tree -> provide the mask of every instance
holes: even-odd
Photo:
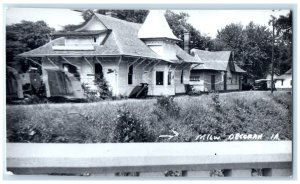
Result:
[[[242,66],[245,66],[246,70],[251,74],[257,78],[262,78],[266,77],[266,76],[269,71],[269,67],[271,63],[271,56],[272,50],[271,52],[272,44],[272,34],[268,29],[266,26],[257,25],[252,22],[250,22],[246,27],[244,31],[243,55],[243,59],[241,63]]]
[[[213,45],[214,49],[223,50],[227,50],[234,51],[234,59],[238,65],[245,69],[250,76],[257,78],[261,78],[265,77],[266,73],[268,72],[268,68],[271,62],[271,41],[272,35],[266,26],[257,25],[251,22],[245,27],[241,23],[236,24],[232,23],[219,30],[216,38]]]
[[[218,49],[223,50],[229,50],[234,51],[235,57],[235,59],[240,60],[242,59],[242,48],[241,50],[244,40],[243,29],[244,29],[242,24],[238,23],[238,24],[231,23],[231,24],[225,26],[225,28],[218,30],[217,35],[215,41],[219,47]],[[220,47],[223,46],[223,48]]]
[[[14,66],[20,66],[24,70],[29,66],[24,63],[23,61],[21,65],[20,64],[20,59],[22,58],[16,58],[17,55],[22,53],[39,47],[43,45],[49,41],[49,37],[50,33],[55,29],[49,27],[44,21],[30,22],[32,21],[24,21],[24,20],[20,23],[14,24],[6,26],[6,59],[7,65]]]
[[[279,53],[278,55],[278,59],[279,63],[278,64],[280,68],[280,72],[281,74],[285,72],[291,68],[292,60],[292,36],[293,38],[292,29],[292,13],[291,11],[285,16],[281,16],[275,20],[274,26],[277,31],[276,36],[277,36],[276,43],[277,52],[274,53]]]
[[[285,41],[291,43],[292,41],[292,13],[291,11],[285,16],[281,15],[275,22],[274,26],[276,27],[277,31],[277,35],[281,35],[284,42]]]
[[[185,31],[188,31],[190,34],[190,48],[204,49],[208,47],[209,47],[211,39],[211,38],[206,35],[202,35],[198,30],[189,23],[187,21],[189,16],[187,13],[181,12],[178,14],[169,10],[167,10],[165,15],[168,23],[173,32],[174,35],[183,40],[183,36]],[[178,44],[182,49],[183,47],[183,42],[178,43]]]

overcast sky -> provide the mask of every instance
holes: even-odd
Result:
[[[190,23],[202,33],[205,33],[213,38],[216,36],[218,30],[222,28],[231,23],[240,23],[245,26],[251,21],[257,24],[264,25],[268,25],[268,21],[270,20],[270,15],[274,15],[277,17],[280,15],[286,15],[290,10],[282,10],[274,12],[270,10],[175,10],[176,13],[182,11],[188,13],[190,16],[188,22]],[[77,12],[67,9],[52,9],[30,8],[11,8],[6,10],[6,24],[9,25],[14,23],[18,23],[22,20],[34,21],[43,20],[50,26],[58,30],[62,29],[62,26],[69,24],[78,24],[83,21],[83,20],[79,12]]]

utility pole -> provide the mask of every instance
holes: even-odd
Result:
[[[274,23],[275,17],[272,16],[272,59],[271,63],[272,61],[271,68],[271,94],[273,94],[274,88],[273,90],[274,86],[274,47],[275,37],[274,30],[275,32]]]

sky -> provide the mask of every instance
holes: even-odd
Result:
[[[279,17],[279,15],[286,15],[290,10],[282,10],[273,12],[272,10],[175,10],[176,13],[183,12],[187,12],[190,16],[188,22],[190,23],[203,34],[206,34],[211,37],[215,38],[217,31],[223,28],[227,25],[231,23],[240,23],[245,26],[251,21],[257,24],[264,25],[268,26],[268,23],[272,14],[276,17]],[[84,21],[83,20],[79,12],[74,11],[67,9],[25,8],[10,8],[6,10],[6,24],[10,25],[14,23],[18,23],[24,20],[33,21],[44,20],[49,26],[54,28],[57,30],[61,30],[64,25],[71,24],[78,24]]]

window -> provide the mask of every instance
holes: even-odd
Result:
[[[168,85],[171,85],[171,72],[168,72]]]
[[[200,81],[200,76],[195,75],[191,75],[190,77],[190,81]]]
[[[98,42],[97,41],[97,38],[96,37],[92,38],[94,39],[94,43]]]
[[[156,74],[156,85],[163,85],[164,72],[162,71],[157,71]]]
[[[183,75],[184,71],[182,69],[181,74],[181,84],[183,84]]]
[[[282,81],[282,87],[283,85],[284,80],[282,78],[281,83]]]
[[[129,68],[128,73],[128,84],[132,84],[133,80],[133,66],[132,64]]]

